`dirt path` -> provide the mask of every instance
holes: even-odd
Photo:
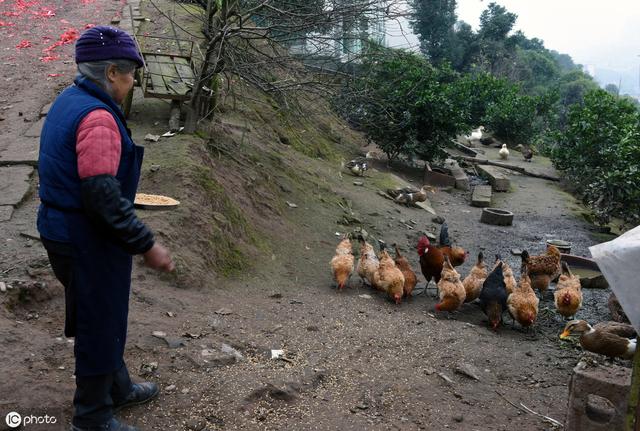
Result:
[[[335,203],[338,197],[348,200],[368,231],[390,243],[397,242],[418,270],[415,246],[420,231],[440,229],[425,210],[401,207],[377,195],[377,190],[392,185],[386,172],[374,171],[357,187],[350,175],[337,176],[337,167],[315,159],[299,157],[298,169],[321,179],[330,194],[313,191],[295,196],[296,208],[288,208],[283,228],[274,228],[273,256],[264,256],[255,271],[202,289],[176,289],[171,280],[157,275],[136,263],[131,304],[129,337],[126,358],[134,378],[155,380],[163,389],[158,401],[124,413],[125,420],[146,430],[283,429],[393,429],[466,430],[549,429],[549,425],[514,408],[500,395],[560,421],[564,419],[569,375],[582,352],[556,338],[563,324],[548,297],[541,305],[540,319],[532,332],[506,326],[497,333],[487,330],[484,317],[476,305],[467,305],[451,316],[434,312],[434,290],[396,307],[352,278],[350,288],[340,294],[332,288],[328,266],[337,236],[347,228],[336,224],[342,211]],[[0,382],[0,417],[5,408],[28,412],[39,407],[70,415],[74,384],[72,343],[62,337],[63,315],[62,291],[49,270],[41,244],[20,234],[34,229],[37,201],[32,195],[16,209],[10,222],[1,224],[0,279],[16,287],[0,295],[0,374],[11,377]],[[441,191],[430,198],[435,209],[448,223],[452,239],[475,255],[482,248],[488,257],[499,252],[517,269],[519,258],[510,254],[511,247],[539,253],[550,236],[572,241],[574,254],[588,255],[587,247],[594,243],[587,225],[575,215],[580,206],[554,183],[509,173],[514,190],[495,196],[494,205],[516,212],[514,227],[496,227],[479,224],[480,209],[468,206],[469,192]],[[42,66],[36,57],[15,55],[16,66],[1,65],[4,75],[13,78],[0,84],[10,108],[3,111],[2,136],[19,138],[27,126],[16,111],[35,119],[41,107],[51,100],[58,81],[43,79],[42,73],[60,67],[68,83],[72,64],[54,63]],[[90,17],[107,21],[112,3],[93,2],[99,12],[61,1],[57,6],[55,20],[65,19],[79,28]],[[135,103],[131,126],[137,141],[166,120],[166,110],[156,111]],[[605,291],[586,291],[585,308],[577,315],[596,322],[608,318]],[[478,382],[454,371],[462,363],[477,368]],[[238,350],[242,359],[220,352],[222,342]],[[160,215],[141,212],[142,216],[158,229]],[[271,349],[284,349],[286,360],[271,359]],[[418,185],[420,172],[398,174]],[[2,39],[2,48],[12,48],[17,37]],[[35,71],[18,79],[13,68]],[[147,151],[151,158],[162,150],[149,144]],[[152,335],[155,330],[165,332],[168,342]],[[473,262],[469,262],[460,269],[465,276]],[[408,220],[415,220],[415,230],[406,227]]]

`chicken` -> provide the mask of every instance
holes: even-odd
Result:
[[[365,158],[357,158],[346,163],[345,167],[353,174],[357,176],[364,176],[368,168],[367,162]]]
[[[411,294],[417,283],[417,278],[415,272],[413,271],[409,262],[404,256],[402,256],[396,244],[395,247],[395,253],[396,251],[395,263],[402,273],[404,277],[404,285],[403,290],[405,298],[410,298]]]
[[[509,313],[514,320],[524,327],[529,327],[534,323],[537,317],[538,311],[539,300],[531,286],[531,282],[524,265],[522,271],[521,278],[513,293],[509,294],[507,301],[507,306]]]
[[[465,289],[466,296],[465,297],[465,302],[470,302],[476,299],[480,294],[484,281],[487,277],[488,273],[486,265],[483,260],[483,254],[481,251],[478,255],[477,263],[473,266],[470,272],[463,281],[463,285]]]
[[[357,272],[360,277],[363,285],[365,281],[371,286],[373,286],[373,274],[378,270],[379,264],[379,260],[374,250],[373,246],[360,237],[360,254],[357,267]]]
[[[452,266],[448,256],[444,254],[444,262],[441,277],[437,284],[440,301],[434,308],[438,311],[454,311],[461,307],[465,300],[466,295],[464,286],[461,281],[459,273]]]
[[[503,262],[503,272],[505,282],[505,286],[508,294],[513,293],[516,288],[517,284],[512,268],[504,261],[503,261],[499,255],[496,255],[496,266],[499,262]]]
[[[501,159],[505,160],[507,159],[509,155],[509,151],[506,144],[502,144],[502,146],[500,150],[499,151],[499,155]]]
[[[401,271],[384,248],[379,254],[380,264],[378,269],[373,276],[373,285],[379,290],[386,292],[389,298],[397,304],[400,304],[402,299],[405,279]]]
[[[421,270],[428,284],[433,277],[436,283],[440,280],[444,261],[444,255],[448,256],[451,264],[455,267],[463,264],[468,256],[468,252],[459,247],[451,247],[451,243],[448,234],[448,227],[445,222],[441,227],[440,238],[440,245],[437,247],[431,245],[428,237],[421,237],[418,243],[417,250],[420,257],[420,262]]]
[[[580,279],[579,277],[572,274],[566,262],[562,262],[562,274],[559,279],[554,295],[555,304],[558,312],[560,314],[566,318],[573,317],[582,305],[582,295]]]
[[[523,251],[521,256],[523,264],[527,265],[527,271],[531,279],[532,287],[544,294],[548,287],[550,282],[556,278],[561,272],[561,265],[560,267],[561,256],[557,247],[553,246],[548,246],[546,254],[537,256],[530,256],[526,250]]]
[[[345,237],[338,245],[336,248],[335,255],[331,261],[331,266],[334,280],[341,291],[347,283],[354,269],[354,257],[352,253],[352,245],[349,238]]]
[[[507,308],[507,300],[508,296],[505,284],[503,270],[503,263],[501,260],[484,282],[479,298],[481,308],[488,318],[492,329],[497,330],[502,320],[502,314]]]

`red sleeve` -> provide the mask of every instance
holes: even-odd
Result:
[[[78,174],[81,179],[102,174],[116,175],[119,166],[121,151],[121,138],[117,124],[111,113],[103,109],[98,109],[88,113],[78,126],[76,137],[76,150],[78,162]]]

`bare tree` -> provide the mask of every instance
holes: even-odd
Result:
[[[204,59],[197,73],[190,100],[186,127],[189,132],[195,130],[197,121],[210,116],[218,103],[218,88],[224,82],[230,86],[232,76],[238,77],[271,96],[286,107],[295,100],[294,95],[302,92],[326,96],[331,94],[340,86],[335,78],[348,73],[352,65],[359,62],[364,42],[371,39],[383,42],[385,23],[407,15],[405,6],[398,0],[208,0],[198,17],[202,22]]]

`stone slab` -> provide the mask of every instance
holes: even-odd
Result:
[[[471,205],[475,207],[491,207],[492,187],[488,185],[479,185],[474,188],[472,196],[472,200]]]
[[[37,138],[22,138],[12,141],[6,149],[0,153],[0,166],[19,165],[27,165],[36,166],[38,161],[39,139]]]
[[[0,206],[0,222],[5,222],[10,220],[12,216],[14,208],[10,205],[3,205],[5,206]]]
[[[504,192],[509,191],[510,187],[510,181],[508,177],[501,172],[496,167],[489,165],[478,165],[477,168],[479,175],[487,179],[491,184],[494,191],[500,192]]]
[[[39,138],[46,118],[40,118],[39,120],[32,124],[29,128],[23,135],[23,136],[28,137],[35,137]]]
[[[6,166],[4,167],[0,167],[0,205],[6,205],[17,206],[24,198],[30,188],[30,178],[34,171],[34,168],[30,166]]]

